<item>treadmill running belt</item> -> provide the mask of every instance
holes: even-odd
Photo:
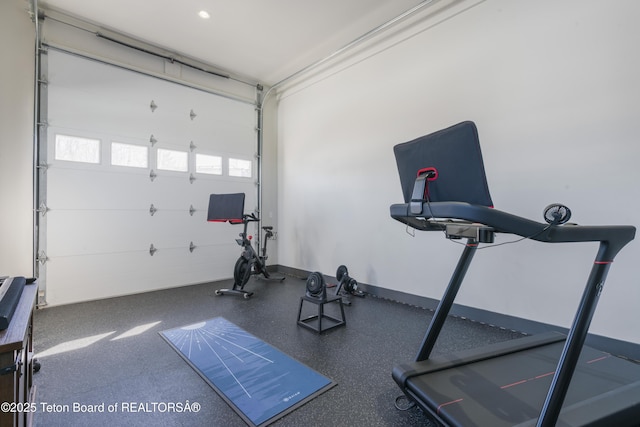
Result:
[[[532,349],[409,378],[406,383],[407,391],[416,396],[428,407],[424,408],[449,424],[455,426],[492,426],[535,425],[551,382],[564,343],[563,341]],[[584,346],[575,373],[571,382],[557,426],[582,425],[585,419],[608,425],[616,425],[639,410],[637,403],[621,413],[619,407],[628,395],[635,396],[640,392],[640,366],[592,348]]]

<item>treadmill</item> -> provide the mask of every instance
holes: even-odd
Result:
[[[416,230],[442,232],[449,239],[462,239],[464,248],[443,297],[439,303],[414,361],[395,366],[391,375],[406,397],[443,426],[632,426],[640,424],[640,365],[584,345],[590,324],[609,269],[617,253],[635,237],[635,226],[584,226],[567,223],[571,211],[565,206],[558,204],[548,206],[544,213],[545,223],[537,222],[495,209],[488,190],[476,126],[468,121],[393,147],[405,203],[391,205],[391,217]],[[572,325],[567,335],[553,331],[447,355],[429,358],[476,250],[481,245],[494,243],[495,233],[506,233],[546,243],[599,242],[599,247]]]

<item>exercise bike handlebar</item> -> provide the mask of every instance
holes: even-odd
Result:
[[[249,222],[260,221],[260,219],[253,213],[249,214],[245,214],[243,215],[243,219],[245,222]]]

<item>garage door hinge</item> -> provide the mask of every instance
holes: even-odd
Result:
[[[192,119],[193,121],[196,116],[197,118],[197,114],[192,110],[194,109],[191,109],[190,114],[191,121]]]
[[[36,261],[43,265],[48,261],[48,257],[47,257],[45,252],[44,251],[40,251],[37,256],[36,259]]]
[[[190,216],[194,216],[192,215],[194,214],[196,210],[193,206],[194,205],[190,205],[189,212]]]
[[[153,147],[158,141],[154,136],[153,133],[150,137],[149,142],[150,142]]]
[[[150,172],[149,177],[150,175],[150,179],[153,183],[154,179],[158,176],[157,175],[153,169]]]
[[[192,185],[193,183],[196,179],[196,177],[192,174],[190,174],[189,180]]]
[[[39,207],[40,208],[36,209],[36,212],[41,213],[42,216],[44,217],[49,209],[45,204],[46,203],[42,202]]]
[[[192,252],[193,252],[196,247],[192,241],[190,242],[189,251]]]
[[[149,209],[149,212],[152,217],[155,213],[156,213],[158,209],[152,204],[151,205]]]
[[[152,243],[150,246],[149,252],[151,256],[153,256],[157,250]]]

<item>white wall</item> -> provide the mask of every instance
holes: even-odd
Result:
[[[640,97],[639,2],[628,0],[609,2],[575,0],[569,1],[461,1],[377,40],[374,45],[283,91],[279,103],[279,264],[334,275],[338,265],[346,264],[352,276],[363,283],[439,299],[462,249],[436,233],[406,234],[405,227],[389,218],[389,205],[403,201],[392,146],[467,119],[477,122],[490,188],[496,208],[543,222],[542,211],[551,202],[565,203],[574,211],[572,221],[582,224],[640,224],[639,180],[640,135]],[[594,244],[548,245],[529,241],[483,250],[477,254],[457,303],[556,325],[569,327],[598,247]],[[640,298],[639,273],[640,245],[636,240],[621,252],[613,265],[590,332],[640,344],[636,315]],[[499,236],[497,242],[509,241],[514,236]]]
[[[33,97],[34,49],[35,30],[27,11],[26,3],[20,0],[0,1],[0,50],[3,60],[0,69],[0,275],[25,276],[32,276],[32,243],[33,239],[32,226],[32,193]]]

